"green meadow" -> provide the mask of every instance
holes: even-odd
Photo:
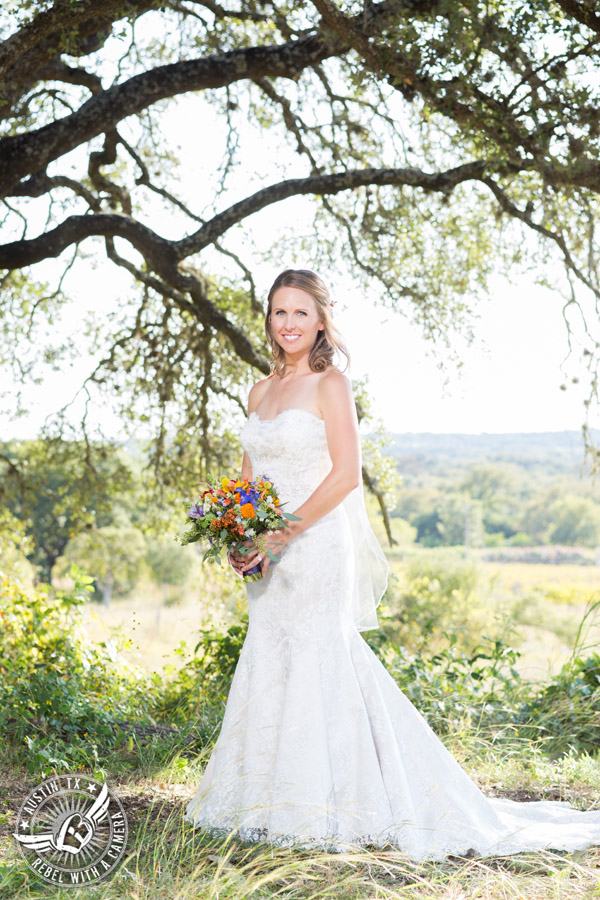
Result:
[[[183,809],[194,792],[219,731],[229,686],[246,630],[247,614],[244,586],[223,569],[196,567],[186,584],[165,592],[148,581],[106,606],[91,601],[88,578],[63,578],[61,589],[50,591],[3,577],[2,607],[6,638],[0,719],[5,740],[0,773],[3,805],[0,897],[73,896],[41,883],[25,868],[10,836],[17,810],[28,790],[50,774],[77,770],[107,781],[127,810],[131,832],[125,860],[107,882],[85,888],[85,896],[104,898],[324,898],[591,898],[600,895],[600,852],[597,848],[572,854],[549,852],[494,859],[459,858],[417,865],[392,849],[367,848],[349,855],[300,852],[197,833],[183,822]],[[489,794],[520,799],[563,799],[582,809],[596,806],[600,795],[600,682],[598,569],[594,566],[560,566],[486,562],[460,548],[423,549],[412,546],[391,550],[392,576],[379,610],[381,630],[362,634],[475,782]]]

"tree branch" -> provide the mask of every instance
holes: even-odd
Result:
[[[94,20],[93,30],[97,30],[100,24],[100,17],[107,14],[111,22],[127,15],[132,12],[150,8],[153,4],[151,0],[143,0],[139,2],[132,0],[117,2],[113,0],[80,0],[76,3],[57,0],[51,8],[42,12],[0,44],[0,75],[8,72],[9,68],[30,51],[65,28],[76,30],[80,38],[90,32],[81,27],[90,20]]]
[[[127,189],[104,176],[101,171],[101,166],[115,164],[117,157],[117,145],[119,141],[119,135],[115,128],[106,133],[103,150],[92,152],[89,159],[88,172],[91,181],[98,192],[105,190],[112,199],[111,208],[119,206],[126,215],[131,216],[132,212],[131,196]]]
[[[61,59],[56,59],[51,62],[39,72],[39,76],[40,80],[54,80],[66,83],[80,85],[88,88],[92,94],[97,94],[103,89],[101,77],[81,67],[73,67],[66,65]]]
[[[531,214],[528,209],[522,210],[513,202],[502,188],[490,178],[486,178],[482,181],[491,190],[502,209],[513,217],[523,222],[530,228],[545,238],[554,242],[561,251],[566,269],[571,272],[594,294],[596,298],[600,298],[600,288],[593,283],[576,263],[570,251],[562,234],[551,230],[533,221]]]
[[[380,490],[375,479],[370,474],[367,467],[363,464],[362,469],[362,475],[364,482],[368,489],[377,498],[382,514],[384,526],[390,547],[398,544],[397,540],[392,536],[391,519],[385,500],[384,492]]]
[[[368,185],[408,186],[448,194],[459,184],[467,181],[478,180],[493,172],[517,171],[516,167],[498,164],[491,160],[479,160],[442,172],[428,173],[416,168],[369,168],[286,180],[262,189],[218,214],[193,234],[176,243],[176,251],[179,258],[184,258],[203,249],[240,221],[272,204],[293,196],[311,194],[315,195],[334,194]]]
[[[99,213],[101,208],[97,197],[87,188],[79,182],[66,176],[56,176],[50,177],[44,173],[38,173],[29,178],[8,194],[9,197],[30,197],[34,198],[42,196],[57,188],[64,187],[86,200],[91,210]]]
[[[224,315],[208,298],[202,278],[190,268],[186,269],[185,278],[186,288],[192,299],[190,300],[186,294],[152,276],[117,253],[112,239],[107,239],[107,254],[109,259],[132,274],[138,281],[165,297],[170,298],[180,309],[189,313],[198,321],[219,331],[229,339],[239,357],[252,366],[265,374],[269,373],[269,362],[257,353],[243,330],[239,328]]]
[[[600,33],[600,16],[594,10],[595,3],[581,3],[576,0],[556,0],[559,6],[570,16],[580,23],[585,25],[596,32]]]
[[[270,205],[293,196],[312,194],[334,194],[372,184],[413,187],[448,194],[460,183],[475,180],[480,181],[491,174],[507,171],[506,166],[486,160],[479,160],[443,172],[427,173],[415,168],[350,170],[345,172],[286,180],[262,189],[218,214],[194,233],[178,241],[168,241],[146,226],[129,217],[115,213],[103,213],[81,216],[72,216],[52,230],[33,239],[18,241],[0,246],[0,269],[12,269],[34,264],[45,259],[59,256],[65,248],[90,236],[121,237],[130,242],[144,257],[148,264],[179,289],[188,290],[185,276],[177,269],[177,263],[213,243],[234,225]],[[508,171],[515,170],[511,165]]]
[[[157,271],[177,274],[177,256],[172,242],[162,238],[146,226],[124,215],[116,213],[100,213],[91,215],[71,216],[54,229],[28,241],[17,241],[0,248],[0,268],[13,269],[39,262],[45,259],[58,257],[66,247],[79,242],[90,236],[121,237],[130,242]]]
[[[319,34],[298,40],[264,47],[253,47],[230,51],[212,57],[189,60],[154,68],[94,96],[71,115],[28,133],[0,139],[0,194],[5,194],[24,177],[46,168],[47,164],[101,133],[106,133],[128,116],[136,114],[162,99],[193,91],[220,88],[240,80],[255,80],[264,76],[297,79],[304,69],[340,51],[340,47],[334,40],[326,41]]]

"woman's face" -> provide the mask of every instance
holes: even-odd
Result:
[[[311,294],[299,288],[286,286],[278,288],[273,295],[271,303],[270,322],[275,339],[289,357],[297,358],[310,352],[319,331],[323,329],[323,324],[319,318],[315,301]]]

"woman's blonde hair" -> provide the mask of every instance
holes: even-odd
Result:
[[[272,350],[271,371],[281,376],[285,375],[285,352],[275,339],[270,320],[273,296],[280,287],[294,287],[307,292],[313,297],[319,318],[324,327],[318,332],[309,355],[309,367],[316,372],[324,371],[332,364],[335,350],[339,351],[346,359],[345,371],[350,361],[350,355],[341,334],[333,322],[331,315],[331,304],[329,291],[320,276],[310,270],[302,269],[286,269],[278,275],[268,293],[268,301],[265,319],[265,332]]]

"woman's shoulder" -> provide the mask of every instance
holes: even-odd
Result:
[[[336,403],[342,402],[349,398],[351,399],[353,394],[351,381],[347,375],[334,365],[332,364],[322,373],[317,385],[317,394],[321,405],[324,400]]]
[[[348,375],[334,364],[330,364],[321,374],[319,380],[319,386],[327,384],[339,385],[341,388],[345,388],[350,384],[351,386],[351,381]]]
[[[260,401],[264,392],[272,381],[275,373],[271,373],[271,374],[261,379],[251,387],[248,398],[248,405],[250,410],[256,407]]]

